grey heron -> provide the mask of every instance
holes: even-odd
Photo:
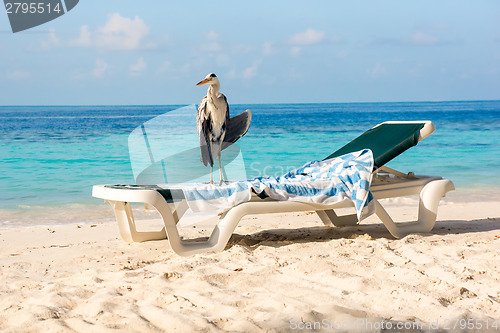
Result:
[[[213,166],[216,156],[219,161],[220,180],[219,185],[223,183],[221,163],[221,154],[222,146],[226,132],[227,125],[229,121],[229,106],[226,98],[223,94],[219,92],[220,88],[220,83],[217,77],[214,73],[209,73],[203,80],[196,84],[197,86],[209,84],[207,94],[200,102],[197,113],[197,128],[200,139],[201,159],[204,165],[210,164],[211,170],[210,183],[213,184]]]

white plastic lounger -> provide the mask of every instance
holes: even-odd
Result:
[[[91,194],[112,204],[122,238],[128,242],[140,242],[150,240],[158,240],[167,238],[173,250],[180,255],[189,255],[209,251],[222,251],[226,246],[234,230],[243,216],[253,214],[264,214],[288,212],[315,211],[326,226],[352,226],[358,223],[356,214],[339,216],[334,212],[335,209],[353,207],[353,202],[345,200],[331,205],[326,205],[287,201],[277,201],[252,195],[251,201],[239,204],[221,215],[217,224],[208,240],[198,242],[182,240],[179,235],[177,224],[188,209],[188,203],[184,200],[173,204],[173,198],[182,198],[182,190],[167,190],[156,186],[126,185],[95,185]],[[417,122],[387,122],[377,125],[331,155],[326,158],[339,156],[345,153],[367,148],[372,150],[375,162],[374,175],[370,190],[374,197],[376,214],[394,237],[401,238],[411,233],[430,232],[434,226],[440,199],[449,191],[454,190],[454,185],[450,180],[428,176],[417,176],[412,173],[404,174],[388,168],[383,165],[433,132],[435,128],[431,121],[419,121]],[[418,212],[417,222],[395,223],[379,202],[380,199],[405,196],[419,194],[420,198]],[[156,232],[137,232],[130,202],[145,203],[155,208],[163,220],[164,228]]]

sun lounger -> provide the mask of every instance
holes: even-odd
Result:
[[[158,240],[167,238],[173,250],[180,255],[188,255],[208,251],[223,251],[237,225],[243,216],[253,214],[264,214],[288,212],[315,211],[326,226],[346,226],[355,225],[359,222],[356,214],[339,216],[335,213],[335,209],[353,207],[352,202],[345,200],[331,205],[327,205],[290,201],[276,201],[262,195],[254,195],[249,202],[242,203],[223,213],[208,240],[195,242],[182,240],[176,225],[188,209],[188,204],[183,198],[183,190],[169,190],[157,186],[133,185],[95,185],[93,189],[92,196],[106,200],[112,205],[118,223],[121,236],[126,242],[140,242],[150,240]],[[402,121],[398,122],[385,122],[374,127],[326,158],[336,157],[351,152],[367,148],[372,150],[374,158],[374,174],[370,190],[375,200],[375,213],[394,237],[401,238],[411,233],[430,232],[435,224],[439,202],[446,193],[454,189],[454,185],[450,180],[429,176],[418,176],[411,173],[405,174],[384,166],[388,162],[432,133],[435,129],[431,121]],[[419,194],[418,218],[416,222],[395,223],[378,200]],[[137,231],[130,203],[133,202],[145,203],[157,210],[163,220],[164,226],[162,230],[155,232],[143,232]]]

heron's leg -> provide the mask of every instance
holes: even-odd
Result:
[[[213,184],[213,164],[211,167],[210,182],[210,184]]]
[[[221,149],[219,148],[218,158],[219,162],[220,179],[219,185],[223,185],[221,184],[224,183],[222,174],[221,161],[221,151],[220,151]]]

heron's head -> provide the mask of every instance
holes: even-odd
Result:
[[[217,84],[215,85],[219,84],[219,81],[217,77],[214,73],[211,73],[207,75],[203,80],[196,84],[196,86],[199,86],[205,84],[210,84],[212,85]]]

